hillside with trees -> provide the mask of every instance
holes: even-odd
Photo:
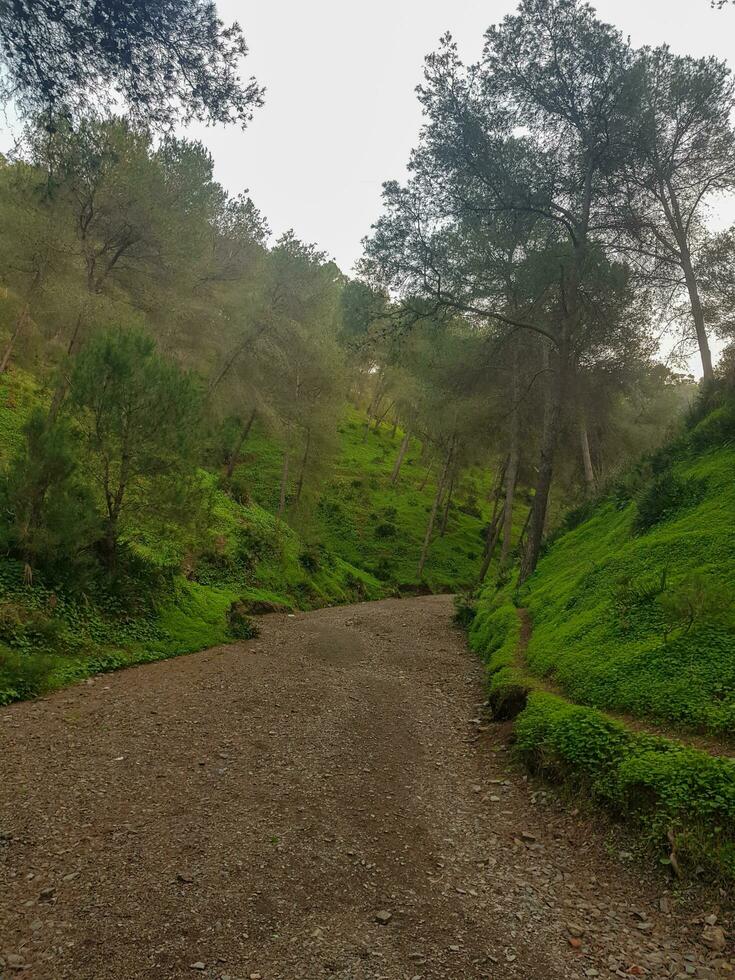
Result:
[[[355,271],[342,270],[320,244],[272,231],[257,201],[218,182],[210,150],[185,132],[191,122],[245,126],[268,105],[263,85],[241,73],[248,45],[238,24],[226,25],[207,0],[172,0],[166,3],[12,4],[0,8],[0,99],[18,115],[18,140],[0,161],[0,706],[36,698],[100,673],[217,647],[225,658],[269,628],[295,658],[279,630],[300,612],[400,597],[456,595],[457,614],[483,664],[488,712],[513,730],[514,752],[536,775],[601,803],[615,818],[632,823],[668,871],[732,885],[735,874],[735,231],[716,219],[735,189],[735,81],[726,62],[634,45],[582,0],[528,0],[485,33],[479,61],[465,64],[450,33],[427,58],[417,92],[423,121],[403,179],[388,179]],[[440,656],[452,646],[436,622],[439,598],[426,605],[432,663],[453,691]],[[412,670],[422,649],[420,606],[409,605],[413,625]],[[380,650],[387,625],[376,612],[370,640]],[[386,681],[375,668],[388,704],[405,665]],[[355,621],[334,615],[340,648]],[[403,774],[393,777],[387,799],[403,793]],[[512,845],[537,845],[532,832]]]

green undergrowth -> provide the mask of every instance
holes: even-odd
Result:
[[[492,602],[483,598],[478,605],[478,609],[470,628],[470,645],[485,658],[487,666],[488,694],[494,717],[498,720],[513,718],[523,706],[534,681],[519,665],[518,651],[521,640],[521,622],[516,608],[511,601]]]
[[[296,531],[256,503],[240,504],[221,488],[216,474],[200,472],[201,491],[208,501],[207,527],[203,528],[195,558],[188,550],[189,538],[162,524],[149,526],[133,521],[127,529],[121,556],[124,574],[109,580],[99,576],[66,580],[61,572],[51,581],[35,570],[30,578],[22,562],[0,556],[0,704],[35,696],[93,674],[162,659],[243,637],[244,616],[271,611],[305,610],[333,604],[380,598],[386,590],[371,574],[351,565],[322,545],[306,544]],[[19,428],[23,415],[1,414],[0,422],[5,422],[13,441],[13,419]],[[232,606],[243,612],[236,626]]]
[[[368,427],[362,415],[349,409],[339,430],[339,445],[335,464],[310,501],[309,516],[304,521],[304,532],[350,564],[367,570],[387,587],[401,591],[455,592],[475,582],[482,557],[485,530],[489,516],[487,472],[467,470],[454,490],[445,533],[441,534],[441,513],[438,517],[423,576],[418,576],[418,563],[435,492],[438,466],[422,456],[421,442],[412,438],[395,487],[389,481],[404,433],[387,425]],[[249,438],[242,463],[235,472],[235,486],[242,484],[263,507],[276,508],[283,453],[275,443],[257,431]],[[523,503],[517,508],[515,538],[519,534],[527,509]]]
[[[471,646],[486,658],[489,702],[495,720],[513,719],[517,753],[530,770],[553,782],[562,782],[607,808],[615,817],[634,823],[664,863],[673,863],[684,871],[703,868],[713,876],[735,881],[735,760],[716,757],[668,738],[633,731],[604,713],[543,690],[541,681],[528,670],[519,654],[521,628],[518,611],[507,592],[494,601],[482,601],[470,631]]]
[[[597,710],[574,704],[547,692],[531,690],[524,710],[518,715],[515,726],[516,750],[532,770],[555,782],[563,781],[602,804],[617,817],[634,822],[659,851],[662,863],[675,862],[677,868],[692,871],[699,867],[735,882],[735,761],[712,756],[667,738],[635,732]]]
[[[418,440],[412,439],[395,487],[390,478],[404,433],[387,425],[367,426],[364,416],[349,408],[340,426],[332,457],[308,472],[300,502],[295,500],[299,460],[293,460],[284,521],[276,518],[284,449],[256,425],[245,443],[232,479],[228,481],[212,455],[212,468],[194,472],[190,492],[202,514],[195,526],[164,520],[156,510],[132,509],[122,532],[120,569],[110,578],[75,566],[74,577],[66,578],[64,568],[28,571],[20,562],[0,556],[0,703],[33,696],[93,673],[188,652],[248,634],[251,615],[372,599],[403,592],[456,591],[476,580],[489,515],[487,471],[467,469],[456,482],[449,509],[438,513],[423,576],[418,576],[418,562],[436,488],[438,464],[433,464]],[[0,380],[0,466],[7,466],[21,448],[23,425],[45,394],[32,375],[16,368]],[[516,537],[526,514],[522,501],[517,510]]]
[[[654,476],[635,499],[610,499],[602,502],[590,518],[555,542],[518,600],[528,607],[535,628],[525,657],[532,672],[551,677],[574,701],[662,722],[681,729],[732,737],[735,729],[735,448],[725,446],[692,456],[679,450],[666,471],[665,482],[688,488],[644,530],[639,528],[643,504],[650,509],[651,487],[656,489],[659,502],[661,478]]]
[[[621,817],[634,821],[669,861],[670,841],[675,841],[674,862],[687,867],[703,866],[714,874],[735,880],[735,761],[686,746],[687,733],[694,731],[726,740],[735,738],[735,402],[733,394],[715,392],[715,405],[695,412],[686,430],[674,442],[640,464],[600,498],[567,518],[566,525],[549,543],[534,575],[519,589],[515,581],[481,594],[470,628],[470,644],[487,662],[490,704],[497,718],[514,718],[518,752],[531,769],[551,779],[568,782]],[[526,650],[521,653],[521,623],[517,606],[525,608],[534,627]],[[646,721],[663,723],[682,740],[640,732]],[[639,718],[635,731],[605,713],[605,709]]]

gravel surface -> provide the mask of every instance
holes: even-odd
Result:
[[[733,977],[727,913],[721,908],[677,903],[665,875],[649,877],[596,826],[526,780],[510,761],[506,730],[482,722],[482,670],[467,650],[463,634],[452,626],[449,597],[423,597],[264,618],[259,639],[102,677],[41,700],[0,709],[0,976],[55,980],[133,980],[137,978],[231,980],[474,978],[540,980],[612,976]]]

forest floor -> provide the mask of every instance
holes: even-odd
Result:
[[[680,894],[663,871],[648,873],[605,819],[583,815],[525,777],[510,759],[507,728],[482,721],[483,671],[452,622],[450,597],[422,597],[263,618],[259,639],[95,678],[41,700],[0,709],[0,976],[42,980],[119,980],[189,978],[396,980],[419,978],[548,980],[607,976],[731,977],[734,963],[720,947],[731,928],[725,911],[695,891]]]

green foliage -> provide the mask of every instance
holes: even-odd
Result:
[[[454,598],[454,604],[455,612],[453,618],[456,625],[468,630],[476,615],[475,595],[472,591],[467,590],[457,593]]]
[[[6,519],[0,527],[0,541],[10,553],[33,566],[70,571],[69,562],[79,575],[82,562],[89,563],[89,546],[99,534],[100,522],[91,490],[83,481],[80,469],[80,457],[75,434],[65,420],[50,421],[42,408],[35,408],[22,429],[23,443],[18,454],[0,480],[0,507]]]
[[[580,521],[576,514],[548,549],[535,573],[514,597],[511,582],[497,592],[489,587],[482,592],[470,631],[471,646],[487,659],[490,701],[496,717],[516,717],[517,748],[531,767],[554,779],[564,779],[609,807],[617,815],[635,820],[659,847],[673,831],[679,860],[735,879],[735,762],[693,750],[672,739],[641,734],[596,709],[607,709],[661,722],[680,730],[694,729],[730,738],[735,730],[735,582],[731,573],[735,556],[735,453],[725,437],[702,453],[696,434],[711,416],[706,414],[691,422],[689,431],[639,466],[625,480],[640,504],[632,504],[630,491],[596,501]],[[512,598],[527,608],[534,626],[524,657],[520,654],[521,626]],[[646,534],[633,534],[644,501],[643,513],[651,518]],[[550,680],[577,705],[544,690]],[[676,492],[663,494],[662,487],[676,487]],[[657,494],[666,501],[658,508]]]
[[[256,638],[259,632],[257,627],[252,619],[248,614],[249,608],[247,601],[238,600],[232,603],[229,608],[227,614],[227,622],[230,635],[233,639],[244,640]]]
[[[637,514],[633,527],[636,532],[644,533],[657,524],[668,519],[686,507],[695,505],[704,497],[705,489],[698,481],[680,479],[672,469],[668,469],[655,476],[645,487],[637,499]]]
[[[555,780],[563,779],[609,807],[616,815],[637,821],[651,841],[662,848],[673,831],[679,860],[692,868],[701,865],[730,879],[735,879],[735,762],[729,759],[715,758],[666,739],[637,734],[595,710],[574,705],[547,693],[531,692],[527,706],[516,720],[517,750],[532,768]]]
[[[157,513],[164,519],[173,513],[180,523],[192,511],[190,495],[181,493],[182,481],[191,473],[201,415],[199,393],[193,378],[185,374],[172,362],[156,354],[153,340],[142,331],[106,331],[94,335],[75,360],[70,383],[70,403],[84,440],[87,468],[90,481],[97,489],[104,506],[105,542],[108,561],[114,562],[120,531],[120,522],[132,499],[139,514]]]
[[[735,550],[735,488],[732,481],[735,453],[726,447],[671,464],[678,486],[697,486],[698,503],[687,498],[683,506],[641,535],[631,534],[637,508],[630,504],[620,510],[611,502],[602,502],[588,520],[556,541],[523,591],[521,602],[529,607],[535,626],[526,656],[533,672],[543,676],[554,673],[555,680],[575,701],[714,733],[731,733],[735,714],[735,665],[731,653],[735,635],[735,582],[731,574]]]
[[[417,565],[436,483],[431,479],[421,490],[427,467],[419,464],[420,444],[412,439],[401,480],[395,487],[390,484],[391,471],[404,433],[398,430],[393,438],[387,426],[369,430],[365,438],[364,417],[354,410],[348,412],[340,433],[340,445],[330,477],[322,486],[311,515],[303,521],[300,530],[355,567],[366,568],[389,587],[408,588],[418,586]],[[453,591],[473,583],[478,573],[484,521],[457,508],[445,537],[435,536],[424,575],[432,591]],[[277,443],[257,428],[247,442],[248,452],[232,478],[237,497],[246,493],[265,508],[276,509],[282,456]],[[462,501],[465,493],[475,494],[478,475],[470,470],[457,500]],[[519,506],[514,531],[519,534],[526,510]]]
[[[43,694],[48,688],[50,683],[51,659],[41,654],[31,656],[0,644],[0,706],[18,700],[28,699]]]
[[[701,573],[693,573],[682,580],[673,587],[663,591],[657,597],[662,609],[666,626],[665,634],[667,638],[674,630],[681,629],[687,634],[696,623],[705,626],[719,625],[726,626],[729,616],[729,607],[732,597],[727,585],[712,577]]]

